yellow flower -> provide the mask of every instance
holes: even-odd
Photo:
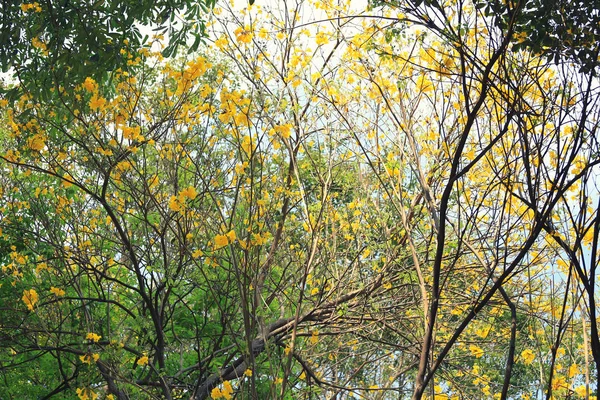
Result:
[[[34,47],[40,50],[41,50],[45,55],[47,51],[47,47],[45,43],[38,38],[36,37],[34,37],[31,41],[33,47]]]
[[[91,354],[88,354],[79,356],[80,359],[82,363],[89,364],[90,364],[93,362],[91,361],[96,362],[99,358],[99,354],[95,353]]]
[[[96,400],[98,396],[94,391],[88,388],[83,389],[79,387],[76,391],[76,392],[80,400]]]
[[[65,177],[67,176],[63,176],[62,185],[64,188],[68,188],[72,186],[73,184],[74,183]]]
[[[262,27],[259,31],[258,36],[262,39],[267,39],[268,33],[267,29],[264,27]]]
[[[575,392],[576,392],[578,396],[583,397],[585,397],[587,392],[586,387],[585,385],[581,385],[575,388]]]
[[[319,339],[318,340],[319,331],[315,329],[312,333],[310,339],[311,344],[315,344],[317,343]]]
[[[518,32],[513,35],[513,40],[518,43],[524,42],[527,37],[527,33],[525,32]]]
[[[468,349],[472,352],[470,353],[477,358],[481,358],[484,354],[484,350],[482,349],[478,346],[474,345],[470,345]]]
[[[38,301],[39,298],[37,292],[33,289],[29,289],[31,290],[24,290],[22,299],[25,304],[30,311],[33,311],[35,305]]]
[[[171,196],[169,202],[169,208],[173,211],[180,211],[182,207],[180,202],[178,198],[175,196]]]
[[[250,136],[244,136],[241,145],[242,150],[248,155],[250,156],[252,153],[254,149],[254,144],[253,146],[252,140]]]
[[[197,250],[192,253],[192,257],[195,259],[202,257],[203,253],[201,249],[200,251],[199,249]]]
[[[535,355],[532,350],[528,349],[526,349],[521,353],[521,357],[523,358],[524,363],[528,365],[532,363],[535,358]]]
[[[32,10],[35,12],[40,12],[42,11],[41,7],[38,2],[33,2],[35,3],[21,3],[20,7],[23,12],[28,12]]]
[[[232,398],[231,393],[233,393],[233,389],[232,386],[229,381],[224,381],[223,384],[223,389],[221,390],[221,394],[222,394],[224,398],[228,400]]]
[[[211,398],[214,399],[219,399],[223,397],[224,397],[221,392],[221,390],[217,387],[216,387],[212,389],[211,394]]]
[[[87,333],[86,338],[87,340],[91,340],[93,342],[97,343],[101,338],[101,336],[95,333],[91,332],[89,333]]]
[[[51,287],[50,289],[51,293],[55,294],[57,297],[61,297],[65,295],[65,291],[62,289],[54,287]]]
[[[216,44],[217,48],[222,49],[227,46],[227,39],[225,36],[221,36],[220,38],[215,41],[215,46]]]
[[[185,189],[180,192],[178,196],[171,196],[169,202],[169,208],[173,211],[183,211],[185,208],[187,199],[194,200],[197,196],[197,190],[191,186]]]
[[[197,193],[195,188],[192,186],[189,187],[185,189],[180,192],[180,195],[191,200],[193,200],[197,197]]]
[[[84,89],[89,92],[93,92],[97,90],[97,85],[96,81],[92,78],[91,77],[87,77],[84,82],[83,85]]]
[[[35,151],[42,151],[45,146],[45,140],[44,136],[38,134],[28,139],[28,144],[29,148]]]
[[[568,385],[564,376],[558,375],[553,377],[552,382],[552,389],[555,390],[559,390],[562,388],[568,388]]]
[[[254,374],[253,373],[252,369],[249,369],[249,368],[245,370],[244,373],[245,376],[250,377]]]
[[[96,111],[101,109],[104,108],[106,101],[103,97],[99,97],[95,95],[90,99],[89,106],[92,111]]]
[[[323,45],[328,43],[330,41],[324,32],[318,32],[316,36],[316,41],[317,45]]]
[[[77,387],[76,392],[80,400],[88,400],[89,398],[85,389],[78,388]]]
[[[141,357],[137,360],[137,365],[143,366],[148,364],[148,357],[145,355]]]
[[[273,128],[275,132],[279,134],[284,138],[289,138],[291,134],[291,131],[292,125],[288,123],[289,124],[282,125],[278,125]]]
[[[123,132],[123,136],[125,139],[132,140],[137,140],[141,141],[145,138],[141,135],[141,127],[139,126],[132,127],[128,126],[123,126],[125,127],[122,127]]]
[[[252,34],[248,31],[241,27],[238,27],[234,32],[237,41],[243,43],[247,44],[251,42],[252,38]]]
[[[236,235],[235,231],[232,230],[230,231],[224,235],[220,235],[220,234],[215,236],[213,242],[214,240],[213,249],[217,250],[228,245],[228,244],[233,243],[236,239]]]
[[[578,375],[579,367],[577,364],[573,364],[569,367],[568,372],[568,374],[567,375],[569,379],[573,378],[577,373]]]
[[[41,262],[37,264],[36,268],[36,272],[38,275],[41,271],[46,270],[50,270],[46,262]],[[43,192],[42,193],[43,195]]]
[[[417,79],[416,85],[417,89],[418,90],[425,93],[432,91],[434,88],[431,81],[423,74],[421,74]]]
[[[491,325],[489,325],[487,326],[476,330],[476,335],[480,337],[485,339],[488,335],[491,329]]]
[[[230,243],[234,242],[236,239],[236,235],[235,231],[232,230],[226,234],[227,237]]]
[[[216,250],[221,248],[227,245],[228,243],[228,239],[226,235],[216,235],[214,238],[214,249]]]

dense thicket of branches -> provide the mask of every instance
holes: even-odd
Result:
[[[600,150],[596,132],[598,121],[598,85],[593,76],[568,63],[554,65],[526,50],[512,48],[516,27],[496,24],[476,3],[378,3],[369,11],[354,10],[347,3],[310,2],[238,9],[223,3],[211,18],[210,43],[200,53],[164,60],[159,44],[124,54],[132,70],[116,70],[109,83],[89,77],[65,84],[45,101],[26,95],[13,102],[5,101],[0,188],[1,267],[0,398],[176,398],[316,398],[423,399],[593,398],[600,387],[600,349],[595,298],[599,224],[597,174]]]

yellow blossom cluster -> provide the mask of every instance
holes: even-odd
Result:
[[[235,231],[231,230],[231,231],[223,235],[219,234],[215,236],[213,242],[214,242],[213,246],[213,250],[217,250],[226,246],[231,243],[233,243],[236,239],[236,235]]]
[[[32,3],[21,3],[20,7],[23,12],[32,12],[30,11],[36,12],[40,12],[43,10],[38,2],[34,2]]]
[[[82,363],[89,364],[93,363],[91,362],[96,362],[99,358],[99,354],[95,353],[91,354],[87,354],[79,356],[80,359]]]
[[[28,290],[24,290],[23,293],[22,299],[25,304],[30,311],[33,311],[35,305],[38,301],[39,298],[37,293],[35,289],[32,289]]]
[[[137,365],[143,366],[148,364],[149,359],[147,355],[144,355],[138,359],[136,363],[137,363]]]
[[[224,381],[222,385],[222,388],[216,387],[211,391],[211,398],[214,399],[220,399],[222,398],[227,400],[232,399],[233,388],[232,387],[231,383],[228,381]]]
[[[76,391],[77,395],[80,400],[95,400],[98,398],[98,394],[93,391],[92,389],[88,388],[77,388]]]
[[[50,292],[54,294],[55,296],[60,297],[64,296],[66,292],[62,289],[54,287],[51,287],[50,290]]]
[[[249,44],[252,40],[252,34],[249,29],[240,27],[238,27],[234,32],[237,41],[244,44]]]
[[[169,209],[176,212],[180,212],[184,211],[188,202],[193,200],[197,197],[197,193],[196,189],[192,186],[183,189],[177,196],[171,196],[169,200]]]
[[[86,339],[96,343],[101,339],[101,336],[95,333],[91,332],[90,332],[86,334]]]

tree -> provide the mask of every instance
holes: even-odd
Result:
[[[57,90],[67,82],[79,82],[89,76],[101,82],[106,82],[112,71],[119,69],[128,70],[131,62],[125,55],[139,49],[147,40],[140,31],[140,25],[153,25],[155,33],[169,33],[170,45],[162,52],[166,56],[172,55],[179,46],[185,45],[190,34],[196,39],[191,49],[196,49],[203,38],[205,28],[204,15],[215,4],[213,0],[198,2],[179,0],[169,1],[126,1],[94,2],[79,1],[41,2],[28,2],[11,1],[3,2],[1,10],[3,16],[0,22],[0,64],[3,73],[11,70],[30,94],[47,98],[53,90]],[[15,89],[10,97],[18,96]]]
[[[600,5],[597,1],[581,1],[529,0],[511,1],[487,0],[473,1],[474,6],[482,12],[481,17],[485,18],[489,23],[509,37],[512,52],[526,49],[537,55],[545,56],[556,64],[561,63],[573,62],[585,73],[597,74],[599,48],[597,43],[600,32],[598,28],[599,19],[597,11]],[[375,7],[386,4],[409,12],[419,10],[419,14],[422,18],[427,10],[442,15],[452,8],[452,5],[436,1],[414,1],[404,2],[385,0],[374,0],[369,3]],[[420,23],[427,24],[431,21],[421,19]],[[449,30],[446,34],[453,33]]]
[[[597,43],[600,32],[598,28],[600,20],[597,11],[600,5],[597,1],[548,1],[534,0],[515,2],[483,1],[476,6],[483,8],[487,16],[491,17],[499,28],[506,29],[511,25],[513,32],[513,38],[514,50],[526,48],[537,54],[543,54],[557,63],[561,61],[569,61],[577,63],[583,72],[597,73],[599,50]]]
[[[454,398],[583,397],[599,388],[596,355],[595,269],[597,209],[588,209],[598,194],[592,178],[600,163],[595,135],[598,109],[595,80],[566,65],[555,67],[524,50],[510,51],[511,30],[498,29],[475,4],[381,3],[376,10],[355,11],[349,5],[307,1],[270,7],[218,8],[210,25],[211,45],[171,63],[146,48],[125,56],[138,62],[138,72],[115,71],[113,91],[89,77],[70,84],[57,94],[61,102],[40,102],[27,95],[7,105],[2,182],[2,279],[1,372],[7,385],[0,397],[45,396],[125,398]],[[33,368],[48,372],[30,380]]]
[[[429,333],[424,338],[413,398],[421,398],[427,384],[453,348],[462,333],[496,294],[501,294],[514,317],[501,396],[505,399],[511,382],[517,321],[515,307],[502,284],[506,278],[519,276],[519,263],[527,260],[529,251],[541,239],[543,230],[552,237],[556,230],[550,219],[555,211],[562,208],[567,191],[579,190],[578,183],[587,172],[582,166],[590,168],[597,162],[595,144],[588,143],[587,138],[595,132],[597,117],[597,98],[590,75],[577,75],[563,64],[557,71],[529,53],[515,53],[508,51],[514,33],[519,31],[517,15],[499,29],[479,11],[477,5],[460,4],[461,8],[442,7],[437,3],[408,2],[401,5],[391,2],[375,2],[406,13],[398,18],[393,37],[399,37],[404,20],[421,25],[450,48],[437,52],[444,55],[455,52],[459,65],[453,71],[447,67],[453,60],[435,55],[435,46],[421,45],[420,55],[426,69],[417,82],[426,82],[425,77],[434,72],[460,87],[460,106],[451,103],[452,96],[444,92],[444,97],[429,97],[433,109],[443,108],[446,98],[462,115],[457,125],[459,136],[449,137],[444,145],[451,157],[446,163],[450,172],[441,194],[439,204],[441,225],[437,235],[437,251],[434,263],[434,282],[428,324]],[[454,194],[464,192],[462,178],[473,173],[474,168],[480,176],[494,176],[508,192],[491,196],[513,207],[513,198],[522,203],[519,212],[503,211],[499,203],[497,211],[487,215],[506,220],[506,231],[494,230],[493,241],[483,249],[473,249],[473,243],[480,243],[482,238],[468,240],[466,235],[459,240],[477,254],[480,264],[494,267],[504,264],[502,272],[496,277],[492,272],[485,274],[492,289],[482,291],[471,312],[454,328],[454,332],[433,361],[429,361],[434,345],[435,327],[442,298],[444,277],[442,269],[447,228],[443,225],[454,227],[461,212],[452,211],[451,201]],[[568,307],[572,283],[570,270],[562,270],[567,278],[563,294],[562,313],[552,330],[555,337],[548,377],[540,376],[542,387],[546,385],[548,399],[554,390],[567,388],[554,380],[554,358],[567,325],[572,319],[577,306]],[[501,148],[502,156],[483,169],[497,145]],[[556,90],[552,83],[557,73],[567,91]],[[487,141],[481,137],[480,117],[490,131]],[[469,150],[469,142],[474,136],[480,150]],[[508,252],[510,241],[521,243],[514,253]],[[523,230],[512,236],[515,221]],[[496,249],[496,255],[480,256],[490,249]],[[463,202],[472,203],[470,188]],[[461,166],[461,157],[467,157],[467,166]],[[398,52],[386,51],[386,55],[393,57]],[[477,221],[468,215],[463,220]],[[593,296],[588,299],[593,310]],[[491,121],[496,121],[496,129],[492,128]],[[410,57],[400,56],[410,62]],[[478,181],[475,177],[466,181]]]

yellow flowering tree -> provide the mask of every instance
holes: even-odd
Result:
[[[569,66],[553,67],[529,52],[510,50],[512,30],[495,28],[475,3],[377,3],[372,10],[355,9],[352,4],[308,0],[289,5],[219,5],[208,28],[212,43],[171,63],[150,47],[124,55],[138,68],[136,74],[116,69],[111,86],[87,76],[58,91],[59,102],[41,103],[28,94],[7,105],[1,160],[2,298],[11,299],[0,328],[5,377],[23,379],[35,366],[52,370],[41,381],[6,389],[6,398],[19,390],[37,394],[117,398],[414,398],[518,398],[584,396],[597,389],[598,355],[594,283],[598,226],[596,176],[600,151],[595,136],[598,111],[596,81]]]

